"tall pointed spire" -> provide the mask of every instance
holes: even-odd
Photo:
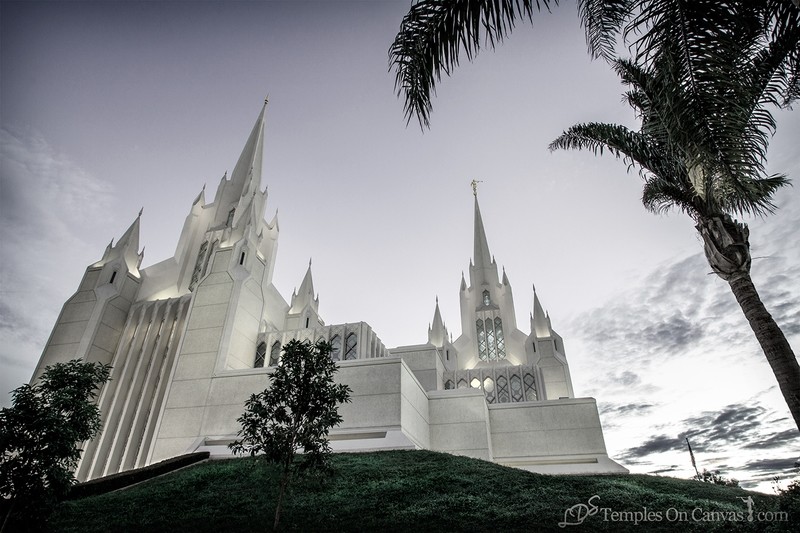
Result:
[[[480,210],[477,197],[475,195],[474,206],[474,248],[473,263],[476,268],[486,268],[490,266],[492,262],[492,257],[490,253]]]
[[[267,99],[264,104],[238,160],[231,176],[231,185],[238,191],[240,191],[240,196],[246,198],[250,196],[254,190],[259,190],[260,186],[262,168],[263,148],[263,134],[265,117],[265,113],[267,106]]]
[[[143,258],[144,249],[140,254],[139,249],[140,222],[143,211],[143,207],[139,212],[137,217],[114,245],[112,241],[106,249],[102,259],[94,265],[98,266],[106,264],[115,258],[121,256],[130,272],[138,275],[138,269]]]
[[[307,270],[299,288],[292,296],[291,307],[288,313],[298,313],[308,306],[309,306],[317,312],[319,300],[315,295],[311,269],[311,260],[309,260],[309,264]]]
[[[531,324],[532,332],[539,338],[551,336],[551,330],[549,320],[540,302],[534,285],[533,290],[534,294],[533,301],[533,311],[531,319]]]
[[[437,295],[434,315],[432,323],[428,331],[428,342],[438,347],[442,347],[448,338],[448,333],[445,325],[442,319]]]

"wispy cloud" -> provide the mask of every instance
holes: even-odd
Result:
[[[29,379],[31,369],[37,360],[60,309],[52,307],[52,302],[64,301],[69,295],[67,287],[76,288],[82,269],[98,255],[97,245],[86,238],[94,227],[102,227],[112,214],[113,189],[54,150],[41,135],[1,128],[0,133],[0,159],[2,163],[2,193],[0,197],[0,246],[4,259],[0,266],[0,360],[7,370],[0,378],[0,405],[10,401],[6,393]],[[69,258],[54,276],[52,268],[36,268],[39,263],[60,264],[64,258]],[[74,264],[75,257],[85,257],[85,264]]]

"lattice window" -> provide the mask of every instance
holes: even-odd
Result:
[[[537,399],[537,394],[535,386],[535,379],[532,373],[526,372],[523,379],[525,390],[525,394],[528,401],[533,401]]]
[[[495,403],[495,395],[494,388],[495,390],[494,382],[491,377],[486,377],[483,381],[483,388],[485,392],[486,399],[488,403]]]
[[[480,388],[481,386],[481,380],[476,377],[471,380],[470,385],[473,388]]]
[[[513,402],[519,402],[523,400],[522,382],[520,376],[516,374],[513,374],[510,379],[511,385],[511,396]]]
[[[357,357],[356,349],[357,345],[357,334],[350,332],[346,338],[345,351],[344,360],[355,360]]]
[[[281,345],[279,341],[274,341],[276,342],[272,345],[270,353],[269,366],[277,366],[279,361],[280,355]]]
[[[482,320],[478,319],[476,322],[477,334],[478,338],[479,356],[480,360],[486,361],[488,356],[487,357],[486,337]]]
[[[331,338],[331,358],[334,362],[340,360],[341,354],[341,337],[337,334]]]
[[[502,321],[500,317],[496,317],[494,320],[496,342],[497,346],[497,354],[499,359],[505,359],[506,355],[505,351],[504,336],[502,325]]]
[[[499,403],[509,403],[508,379],[502,375],[497,378],[497,395]]]
[[[266,358],[266,342],[262,342],[257,345],[256,351],[256,355],[254,363],[254,368],[263,368]]]
[[[486,333],[488,349],[488,359],[493,361],[497,359],[495,339],[493,324],[492,319],[490,318],[485,320]]]
[[[447,390],[455,389],[453,381],[448,379],[445,383],[444,387],[446,391]]]

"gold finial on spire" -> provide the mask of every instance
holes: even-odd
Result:
[[[473,190],[473,194],[476,198],[477,196],[477,189],[478,183],[482,183],[482,180],[477,180],[473,179],[471,182],[471,186]]]

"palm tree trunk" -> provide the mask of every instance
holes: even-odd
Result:
[[[800,366],[784,334],[765,307],[758,294],[750,276],[751,258],[749,244],[749,230],[746,225],[733,220],[728,215],[701,217],[696,226],[704,241],[706,257],[713,271],[728,283],[733,293],[752,329],[775,375],[782,393],[797,426],[800,430]]]
[[[791,347],[782,331],[763,304],[749,275],[730,280],[729,285],[752,329],[776,377],[781,391],[799,430],[800,428],[800,367]]]

